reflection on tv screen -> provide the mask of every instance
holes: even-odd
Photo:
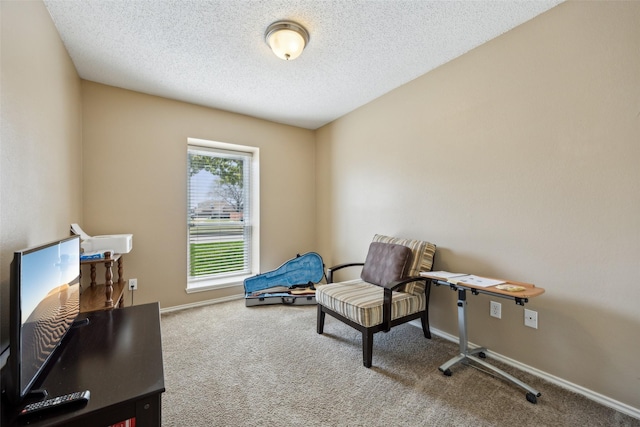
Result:
[[[58,345],[78,314],[80,293],[79,282],[79,247],[77,239],[67,241],[22,253],[20,269],[20,280],[22,321],[21,336],[21,390],[25,390]]]
[[[36,307],[22,327],[22,353],[23,357],[22,364],[22,378],[27,380],[33,377],[56,347],[78,314],[79,298],[79,284],[71,285],[65,284],[51,291]]]

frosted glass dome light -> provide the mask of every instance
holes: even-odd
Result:
[[[309,40],[309,35],[305,28],[298,24],[290,21],[279,21],[270,25],[267,29],[265,35],[265,41],[271,48],[275,55],[284,60],[292,60],[296,58],[301,54]]]

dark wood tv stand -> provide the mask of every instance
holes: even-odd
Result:
[[[62,410],[35,418],[28,418],[28,425],[17,417],[17,413],[29,400],[19,407],[12,407],[2,398],[2,426],[12,427],[25,425],[41,427],[62,426],[70,427],[108,426],[134,417],[136,427],[161,427],[161,394],[165,391],[161,339],[159,304],[153,303],[119,309],[81,314],[80,318],[88,318],[90,323],[70,330],[41,379],[37,381],[34,388],[47,390],[50,398],[76,391],[89,390],[92,395],[87,405],[78,409]]]

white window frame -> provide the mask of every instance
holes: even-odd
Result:
[[[251,163],[250,186],[250,200],[251,206],[249,211],[252,230],[252,235],[250,249],[250,269],[249,273],[240,275],[231,275],[222,277],[198,279],[191,279],[187,270],[187,282],[186,293],[192,293],[243,285],[244,279],[258,274],[260,270],[260,193],[259,148],[255,147],[193,138],[187,138],[187,151],[191,148],[207,148],[239,152],[250,153],[252,159]],[[187,266],[189,262],[189,233],[188,229],[186,234],[187,242]],[[189,217],[189,200],[186,200],[186,220],[188,225]]]

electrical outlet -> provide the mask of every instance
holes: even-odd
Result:
[[[490,303],[490,315],[499,319],[501,318],[501,303],[500,303],[492,301]]]
[[[538,313],[535,311],[527,309],[524,309],[524,322],[525,326],[526,326],[536,329],[538,328]]]
[[[131,278],[133,279],[129,279],[128,283],[130,291],[131,290],[137,290],[137,278]]]

